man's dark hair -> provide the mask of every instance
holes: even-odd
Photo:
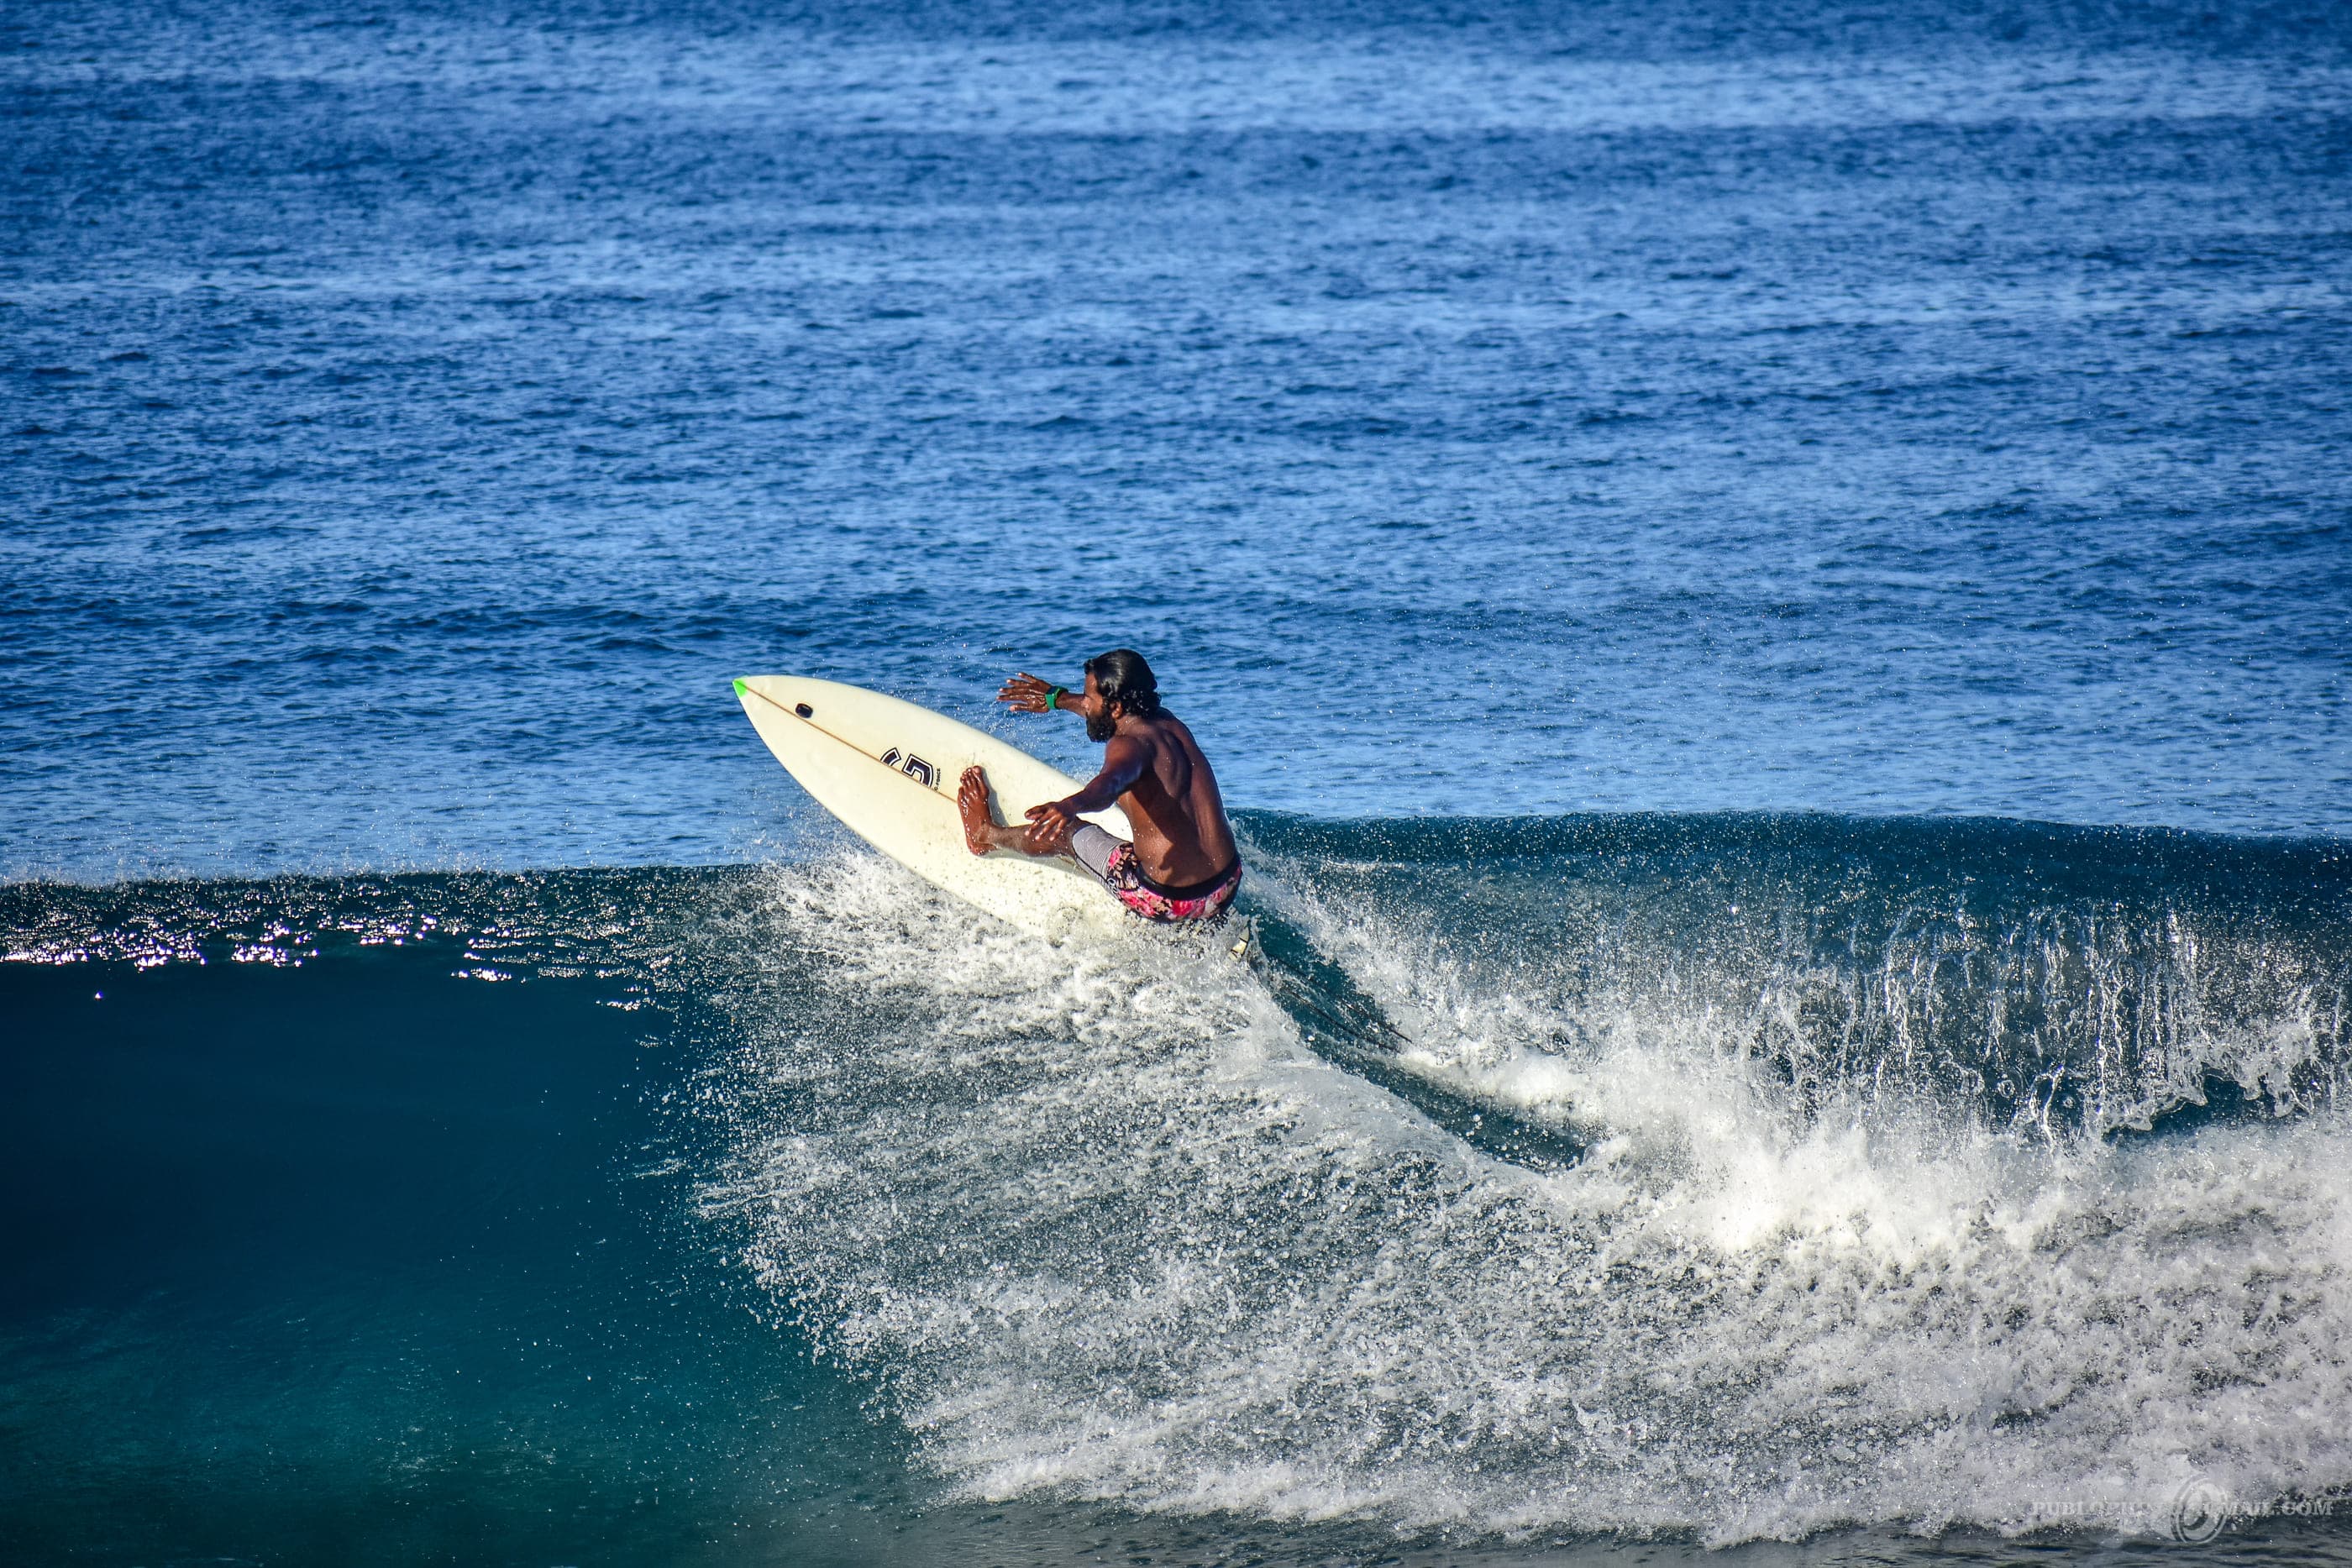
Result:
[[[1158,717],[1160,707],[1154,674],[1141,654],[1130,649],[1116,649],[1087,662],[1084,671],[1094,678],[1100,695],[1108,702],[1118,703],[1129,714],[1141,718]]]

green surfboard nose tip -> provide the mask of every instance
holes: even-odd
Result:
[[[732,684],[734,692],[739,699],[747,692],[747,682],[742,678],[735,678]]]

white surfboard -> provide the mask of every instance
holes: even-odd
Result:
[[[1096,878],[1066,859],[1039,859],[1003,851],[975,858],[966,846],[955,797],[963,769],[976,763],[987,771],[997,821],[1020,823],[1028,807],[1075,793],[1081,782],[983,731],[896,697],[841,683],[782,675],[756,675],[735,680],[734,688],[761,740],[809,794],[872,847],[947,892],[1017,927],[1055,940],[1081,930],[1108,933],[1121,929],[1129,917]],[[1113,806],[1087,819],[1130,842],[1134,835],[1123,813]]]

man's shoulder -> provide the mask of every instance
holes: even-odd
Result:
[[[1148,732],[1155,744],[1185,747],[1193,744],[1193,738],[1188,727],[1174,715],[1163,712],[1148,721]]]

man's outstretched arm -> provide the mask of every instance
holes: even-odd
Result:
[[[1052,701],[1055,693],[1068,691],[1024,671],[1007,680],[999,692],[997,700],[1010,705],[1015,712],[1043,714],[1055,706]],[[1063,706],[1061,711],[1078,712],[1075,706]]]

